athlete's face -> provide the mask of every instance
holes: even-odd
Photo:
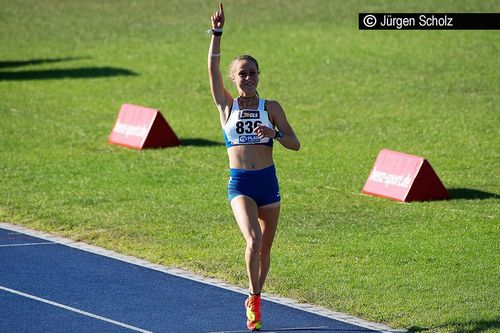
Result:
[[[259,73],[257,67],[253,61],[247,60],[238,60],[233,67],[232,78],[241,96],[254,96],[257,88],[259,80]]]

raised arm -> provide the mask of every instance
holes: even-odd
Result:
[[[208,69],[211,92],[214,101],[220,113],[221,125],[223,126],[228,117],[232,103],[232,97],[229,92],[225,89],[221,72],[220,67],[221,49],[220,51],[222,31],[225,20],[224,15],[223,4],[220,2],[219,9],[211,16],[212,36],[208,54]]]

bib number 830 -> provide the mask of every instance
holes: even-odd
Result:
[[[253,133],[254,129],[263,123],[260,121],[239,121],[237,122],[236,123],[236,130],[237,134],[241,134],[245,133],[249,134]]]

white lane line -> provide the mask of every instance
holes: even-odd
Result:
[[[44,245],[56,245],[56,243],[52,242],[37,242],[33,243],[20,243],[10,244],[0,245],[0,248],[4,247],[8,247],[25,246]]]
[[[0,290],[2,290],[13,294],[31,299],[48,304],[70,311],[86,316],[106,322],[132,330],[137,332],[146,333],[154,333],[149,331],[136,327],[120,322],[94,314],[65,305],[45,299],[32,295],[28,294],[15,290],[6,287],[0,286]]]

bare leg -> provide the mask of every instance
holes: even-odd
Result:
[[[259,282],[260,290],[262,290],[270,267],[270,254],[275,235],[277,229],[280,211],[280,202],[279,202],[264,206],[258,208],[259,222],[262,233],[262,245],[260,255],[260,267]]]
[[[259,281],[261,258],[260,254],[262,247],[262,233],[258,218],[259,213],[258,208],[254,200],[245,196],[238,196],[231,200],[231,206],[237,222],[246,242],[246,246],[245,257],[247,272],[249,280],[250,292],[254,294],[260,293],[261,289]]]

